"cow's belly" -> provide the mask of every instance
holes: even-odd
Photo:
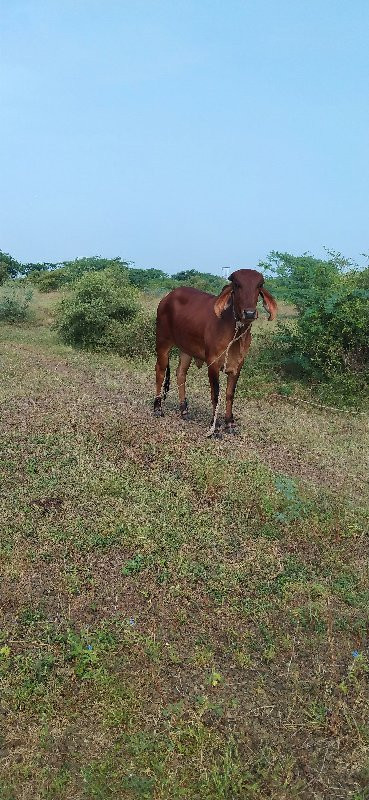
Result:
[[[177,331],[173,337],[174,342],[175,346],[179,348],[182,352],[190,356],[196,360],[203,362],[206,360],[204,343],[195,339],[192,336],[191,339],[181,335],[180,331]]]

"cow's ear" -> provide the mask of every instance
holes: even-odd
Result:
[[[214,309],[215,313],[219,318],[225,309],[229,307],[231,300],[231,296],[233,289],[232,285],[226,285],[216,299],[214,305]]]
[[[269,316],[269,321],[276,319],[278,309],[277,304],[273,296],[272,296],[264,287],[260,289],[260,293],[262,297],[264,309],[268,312]]]

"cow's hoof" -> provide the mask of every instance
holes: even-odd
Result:
[[[184,420],[188,420],[189,417],[188,404],[186,399],[183,403],[180,403],[180,407],[181,418]]]
[[[225,433],[229,434],[233,436],[237,435],[237,433],[236,428],[234,423],[227,423],[225,426]]]
[[[154,418],[162,418],[164,417],[164,413],[162,409],[163,408],[156,408],[158,409],[154,409],[153,414]]]
[[[214,430],[212,430],[212,426],[207,434],[207,438],[215,439],[219,439],[218,440],[222,438],[222,434],[220,422],[219,424],[218,422]]]

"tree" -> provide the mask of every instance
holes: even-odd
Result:
[[[129,280],[131,284],[144,291],[146,289],[162,287],[165,289],[168,285],[169,277],[163,270],[152,268],[146,269],[130,268],[128,275]]]
[[[183,270],[173,275],[173,280],[204,291],[216,294],[220,292],[224,284],[224,280],[218,276],[210,273],[205,273],[194,269],[189,270]]]
[[[6,280],[10,278],[15,278],[19,274],[21,266],[11,255],[0,250],[0,284]]]
[[[344,259],[340,254],[328,251],[330,258],[326,260],[318,259],[307,253],[297,257],[286,252],[271,251],[265,262],[259,262],[259,268],[265,272],[271,272],[273,277],[270,282],[276,294],[293,303],[299,311],[310,305],[314,305],[326,292],[332,292],[339,283],[344,269],[353,265],[348,259]]]

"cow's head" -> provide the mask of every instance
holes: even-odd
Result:
[[[238,321],[252,321],[258,317],[257,306],[259,295],[262,295],[263,305],[269,315],[269,320],[275,319],[277,312],[277,303],[270,293],[264,287],[264,279],[262,274],[255,270],[247,269],[241,269],[232,273],[229,278],[230,284],[224,287],[222,291],[215,301],[214,310],[218,317],[233,303],[235,316]]]

